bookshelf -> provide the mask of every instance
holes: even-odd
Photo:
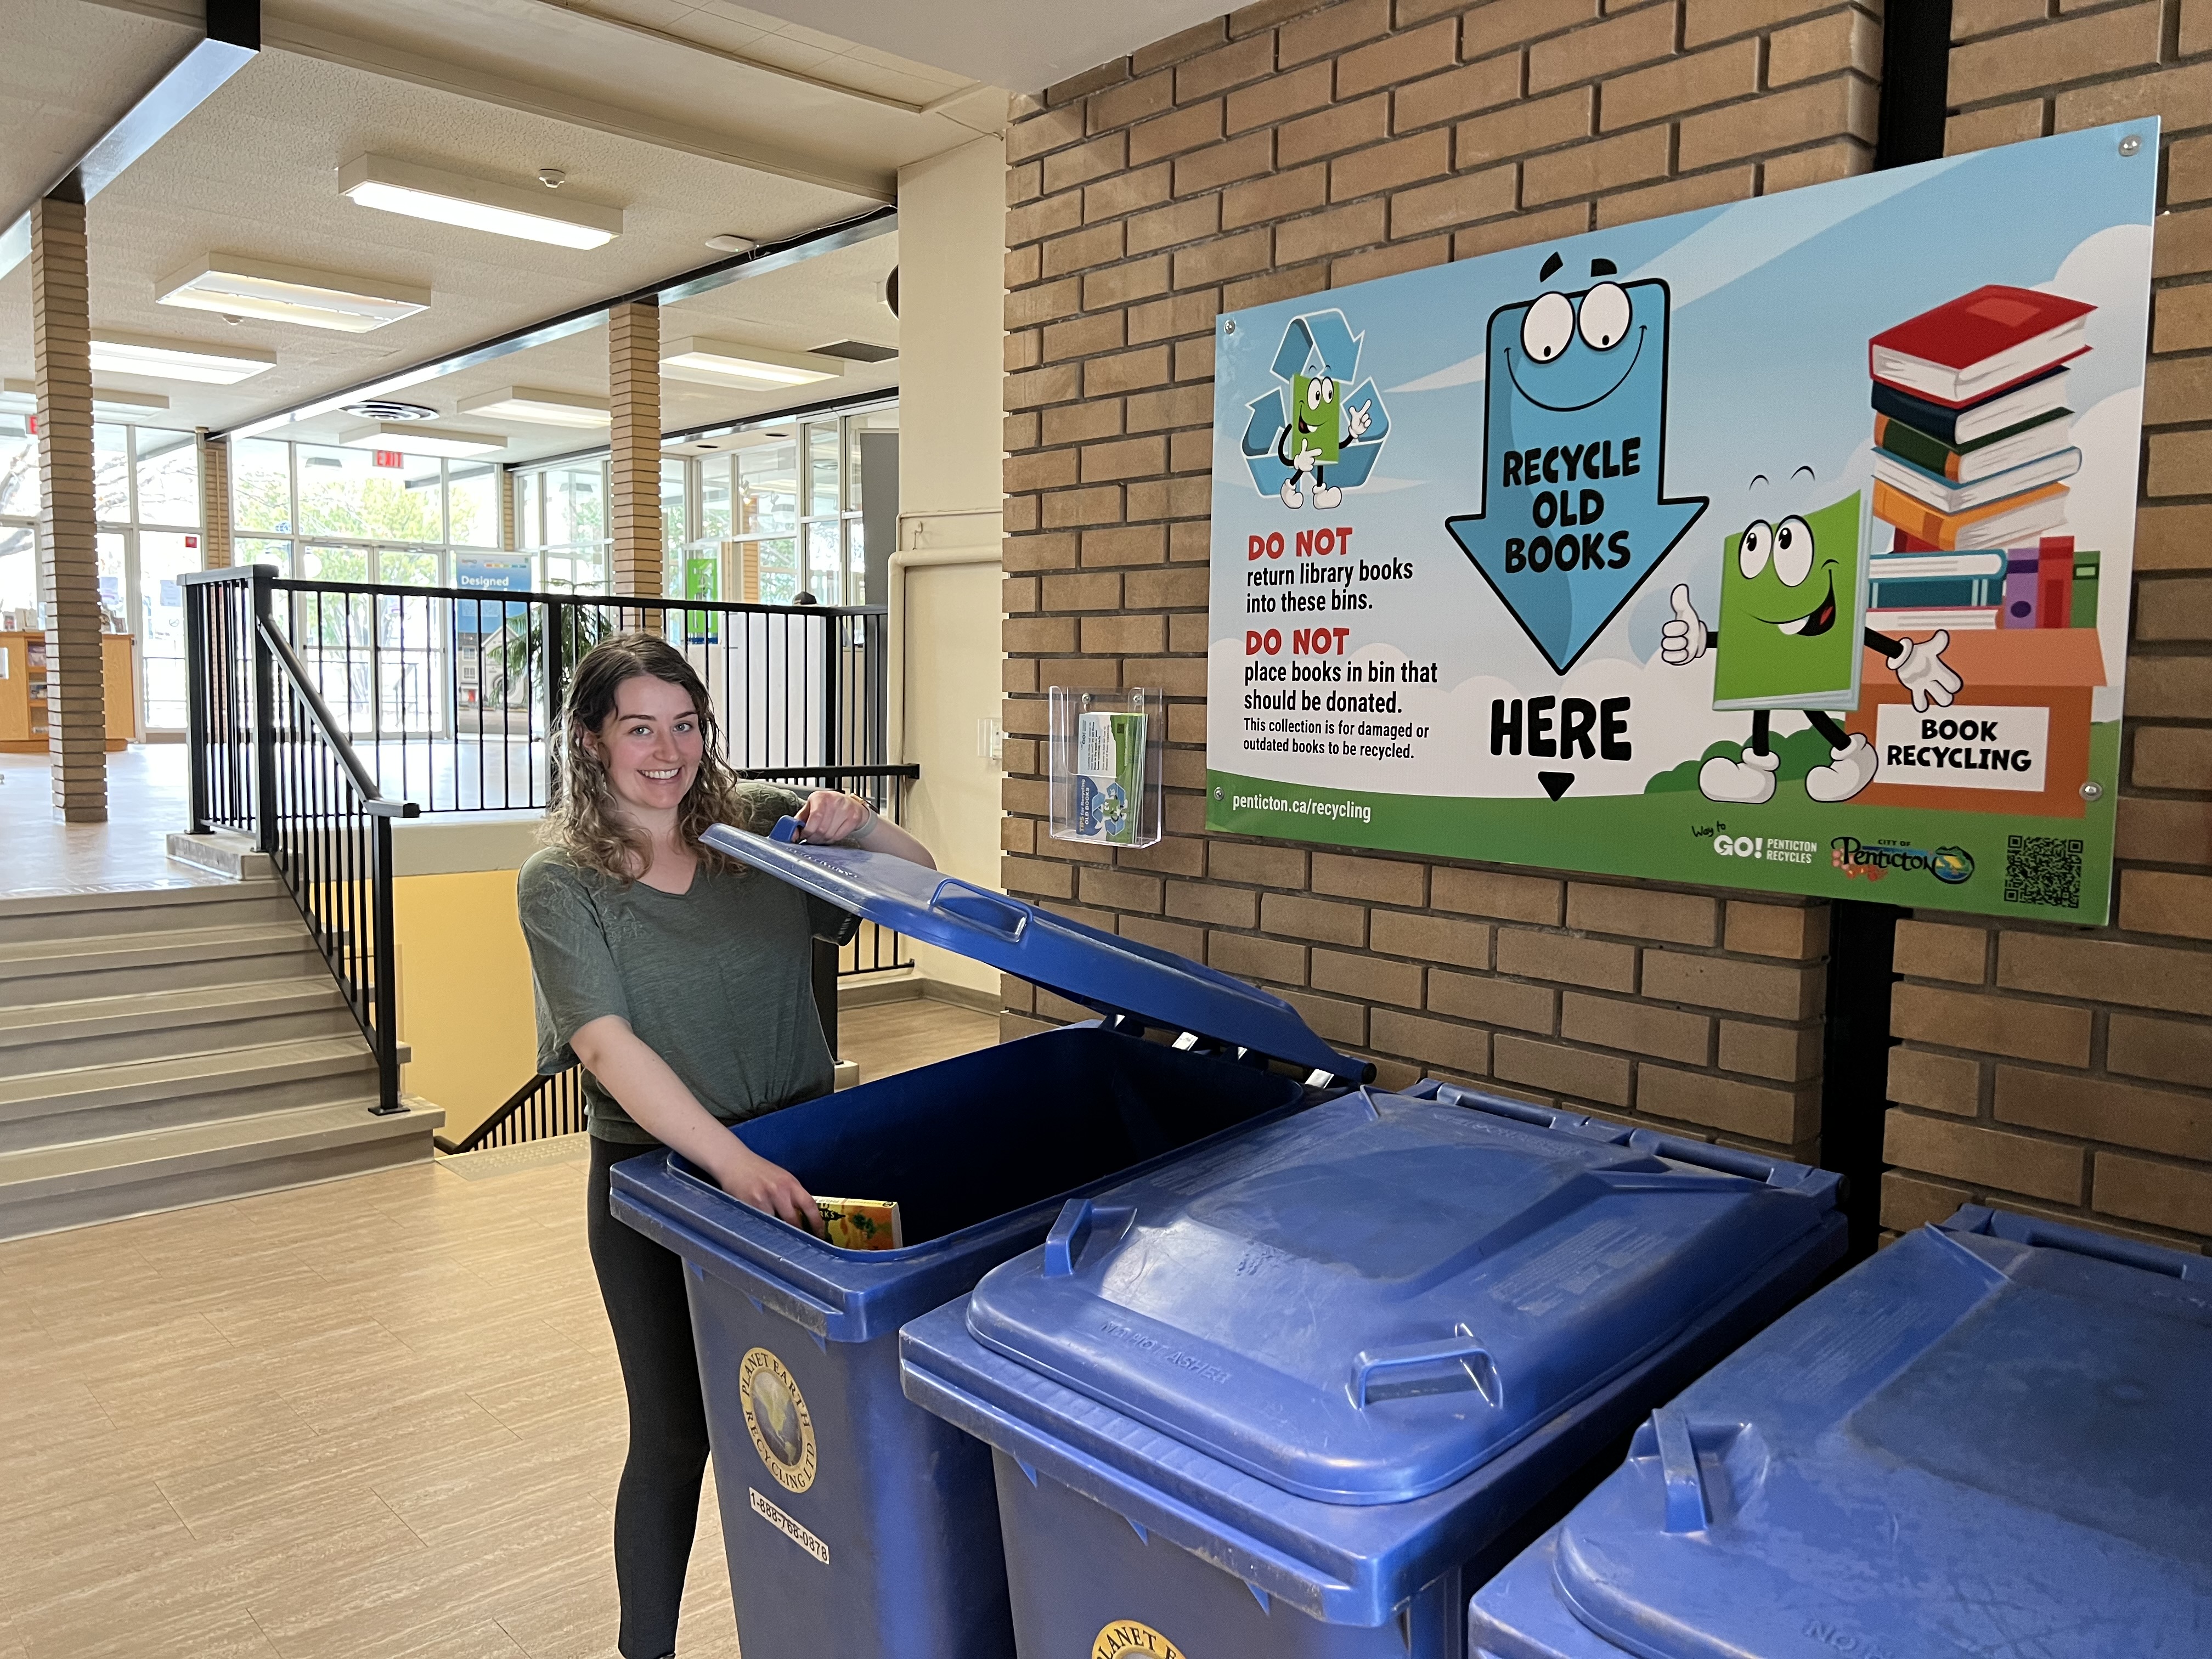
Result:
[[[46,753],[49,748],[45,697],[46,641],[44,633],[0,630],[0,753]],[[106,747],[111,752],[123,750],[136,737],[137,701],[131,637],[126,634],[106,634],[102,636],[106,719]]]

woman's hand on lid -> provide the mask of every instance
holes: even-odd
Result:
[[[832,844],[856,840],[876,818],[873,810],[854,794],[818,789],[809,795],[798,816],[801,841],[823,844]]]
[[[744,1204],[820,1237],[824,1233],[822,1218],[811,1195],[791,1173],[757,1155],[732,1135],[712,1170],[723,1191]]]

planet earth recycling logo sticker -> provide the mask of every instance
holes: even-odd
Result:
[[[1308,504],[1321,510],[1337,507],[1344,491],[1366,483],[1389,431],[1389,416],[1371,378],[1347,392],[1356,380],[1364,335],[1353,336],[1341,311],[1334,309],[1295,317],[1289,322],[1271,367],[1283,386],[1252,401],[1241,449],[1258,491],[1279,495],[1288,507]]]
[[[1094,1641],[1091,1659],[1185,1659],[1185,1656],[1173,1643],[1152,1627],[1136,1620],[1119,1620],[1103,1626]]]
[[[799,1385],[778,1357],[763,1347],[749,1349],[740,1362],[738,1377],[743,1412],[749,1434],[769,1475],[788,1492],[803,1492],[810,1488],[817,1474],[817,1444],[810,1413]]]

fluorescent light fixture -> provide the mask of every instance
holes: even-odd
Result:
[[[441,428],[410,422],[374,422],[342,430],[337,440],[340,446],[359,449],[394,451],[410,456],[459,458],[485,453],[504,448],[508,441],[504,436]]]
[[[813,353],[791,352],[722,339],[696,337],[675,340],[665,349],[660,366],[663,376],[696,383],[759,390],[772,390],[808,384],[842,375],[846,366],[842,360]]]
[[[351,333],[366,332],[428,309],[433,297],[428,289],[395,282],[282,264],[230,254],[211,254],[165,277],[156,287],[158,303],[232,316],[246,316]]]
[[[598,248],[623,233],[623,210],[465,176],[365,154],[347,163],[340,171],[340,191],[357,204],[431,221],[578,249]]]
[[[90,367],[94,370],[216,385],[234,385],[276,366],[276,353],[257,348],[96,331],[90,342]]]
[[[112,390],[95,387],[93,392],[93,401],[95,410],[105,409],[127,414],[142,414],[167,410],[170,400],[166,395],[144,392]],[[9,379],[4,383],[4,391],[8,397],[36,400],[36,381],[30,380]]]
[[[608,399],[586,395],[516,386],[463,399],[458,404],[459,413],[526,423],[574,428],[599,428],[611,425],[611,407]]]

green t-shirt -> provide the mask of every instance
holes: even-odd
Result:
[[[640,882],[621,883],[574,863],[566,853],[549,848],[532,855],[520,872],[519,908],[532,962],[540,1073],[552,1073],[578,1062],[568,1043],[578,1028],[606,1015],[622,1016],[714,1117],[734,1122],[830,1091],[834,1066],[813,998],[811,941],[817,936],[842,943],[857,928],[857,919],[769,875],[699,866],[687,892],[672,896]],[[653,1142],[586,1070],[583,1079],[589,1132],[606,1140],[648,1145]],[[790,792],[747,785],[745,804],[767,823],[801,804]]]

